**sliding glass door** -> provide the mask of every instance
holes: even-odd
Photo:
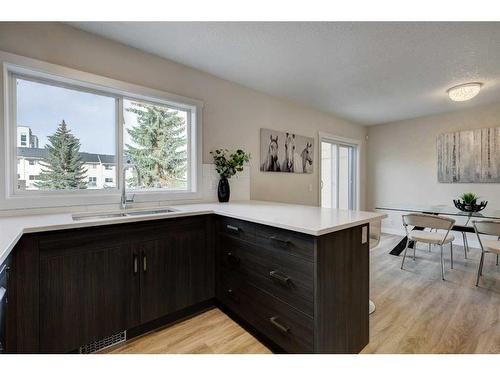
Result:
[[[344,209],[356,209],[356,196],[357,188],[356,183],[357,149],[357,145],[348,144],[321,139],[321,199],[322,207]]]

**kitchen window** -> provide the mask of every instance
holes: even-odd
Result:
[[[40,162],[36,171],[30,170],[30,173],[36,173],[38,183],[27,185],[26,190],[40,191],[79,190],[88,188],[88,172],[93,167],[92,161],[105,157],[116,161],[117,147],[116,143],[117,101],[115,97],[96,93],[76,87],[66,87],[55,81],[43,80],[28,76],[13,74],[12,79],[16,104],[15,113],[17,132],[21,134],[21,141],[16,153],[22,164],[27,157],[30,165]],[[28,134],[30,139],[37,139],[36,146],[34,142],[24,142]],[[103,188],[116,187],[107,185]]]
[[[201,148],[200,129],[201,103],[194,100],[109,79],[43,63],[39,63],[51,70],[63,69],[67,74],[63,76],[16,66],[7,66],[9,101],[9,123],[10,135],[7,142],[10,158],[5,175],[10,189],[6,198],[18,196],[33,197],[54,197],[54,206],[61,196],[66,202],[79,195],[92,196],[89,202],[95,201],[108,203],[118,201],[122,183],[136,194],[136,201],[169,200],[200,197]],[[81,76],[89,76],[89,81],[82,80]],[[26,165],[30,165],[28,176]]]

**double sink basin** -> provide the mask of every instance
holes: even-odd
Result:
[[[110,218],[131,217],[150,215],[164,214],[169,213],[177,211],[168,207],[163,209],[139,210],[118,212],[96,213],[91,214],[87,213],[77,214],[73,214],[72,217],[74,221],[91,220],[106,219]]]

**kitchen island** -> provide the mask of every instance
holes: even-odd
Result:
[[[347,211],[269,202],[243,201],[224,204],[212,203],[171,206],[173,212],[116,217],[74,219],[70,213],[0,218],[0,259],[10,261],[6,349],[13,353],[39,353],[92,352],[107,343],[133,337],[215,306],[221,308],[276,352],[303,353],[357,353],[368,343],[369,223],[383,219],[383,214],[358,211]]]

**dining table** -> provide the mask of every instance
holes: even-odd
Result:
[[[437,215],[441,215],[465,218],[465,224],[456,224],[452,227],[452,231],[460,232],[462,235],[464,246],[468,252],[468,242],[466,233],[475,233],[471,220],[476,219],[487,219],[500,220],[500,209],[490,208],[487,207],[479,212],[464,212],[455,207],[447,205],[412,206],[396,205],[382,205],[375,208],[378,210],[385,211],[391,211]],[[396,256],[400,255],[407,245],[408,239],[406,235],[389,253]],[[408,248],[413,248],[415,242],[410,240],[408,243]],[[420,227],[415,227],[411,230],[423,230],[426,228]]]

